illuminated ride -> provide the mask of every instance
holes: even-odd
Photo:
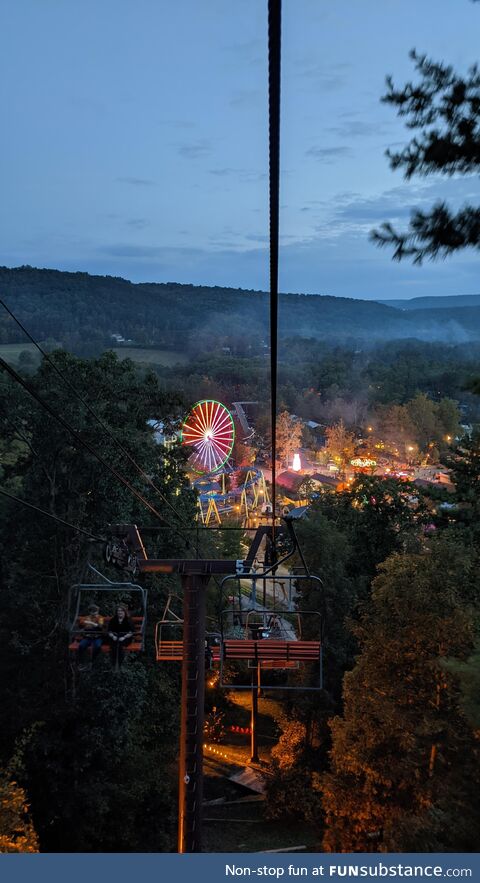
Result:
[[[215,400],[201,400],[194,405],[183,423],[181,435],[183,445],[192,449],[189,461],[190,469],[199,476],[192,482],[198,493],[198,520],[205,526],[221,526],[223,516],[229,513],[248,520],[260,504],[268,505],[270,501],[264,476],[262,470],[252,465],[248,467],[236,467],[229,462],[235,438],[235,428],[232,415],[226,406]]]
[[[198,492],[199,521],[206,526],[222,524],[222,516],[230,513],[248,520],[260,505],[268,506],[270,499],[263,471],[256,466],[231,468],[226,466],[217,474],[210,476],[202,476],[194,481],[194,486]],[[226,478],[230,479],[231,488],[226,490]]]
[[[232,452],[235,436],[235,429],[232,415],[226,406],[216,400],[201,400],[194,405],[183,423],[181,436],[183,445],[188,446],[192,451],[189,462],[192,470],[200,474],[217,473],[227,461]]]

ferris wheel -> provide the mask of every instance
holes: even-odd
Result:
[[[182,427],[182,443],[192,448],[190,463],[193,470],[199,473],[210,473],[218,471],[224,464],[232,452],[235,435],[234,421],[230,412],[224,404],[214,400],[201,400],[194,405],[185,420]]]

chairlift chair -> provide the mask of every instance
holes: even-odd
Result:
[[[155,631],[155,640],[156,662],[162,662],[172,661],[178,662],[183,660],[183,619],[172,610],[171,605],[174,595],[169,594],[162,617],[156,624]],[[221,635],[219,631],[210,632],[205,633],[206,651],[213,664],[220,662],[220,651]]]
[[[94,603],[99,606],[101,615],[105,622],[104,628],[97,635],[103,639],[101,651],[105,653],[109,651],[109,646],[106,641],[108,620],[113,616],[117,604],[128,602],[129,611],[133,611],[129,615],[135,629],[132,641],[124,647],[125,653],[137,653],[145,650],[145,637],[147,606],[147,590],[138,584],[129,582],[113,582],[106,577],[91,565],[88,565],[90,570],[104,582],[81,583],[74,586],[75,598],[75,607],[69,630],[69,651],[77,655],[80,642],[85,635],[85,623],[87,611],[89,604]]]
[[[181,661],[183,657],[183,619],[176,614],[171,608],[171,603],[175,595],[169,594],[161,620],[156,623],[155,630],[155,642],[156,662],[171,661]]]
[[[310,667],[313,682],[313,686],[261,683],[263,689],[311,690],[322,689],[322,658],[323,618],[321,611],[294,611],[276,606],[270,609],[255,602],[255,606],[243,610],[240,603],[238,611],[234,606],[222,613],[222,637],[220,667],[220,686],[232,689],[251,689],[251,679],[246,675],[244,683],[241,679],[247,668],[258,668],[258,672],[269,669],[296,669]],[[282,582],[291,583],[308,580],[315,582],[323,589],[323,584],[319,577],[310,574],[282,575]],[[224,577],[222,588],[232,580],[251,580],[256,582],[261,575],[242,575]],[[227,680],[225,670],[230,663],[237,664],[238,671],[233,680]],[[310,631],[315,637],[303,638],[303,623],[310,618]],[[251,596],[256,597],[253,588]],[[289,596],[293,595],[291,586]]]

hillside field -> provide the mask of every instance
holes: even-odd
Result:
[[[113,347],[111,348],[121,360],[129,358],[138,363],[143,363],[161,365],[168,367],[172,367],[176,365],[186,365],[189,360],[186,354],[175,351],[158,348],[128,347]]]

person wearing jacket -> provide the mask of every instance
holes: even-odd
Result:
[[[88,651],[90,651],[92,665],[100,652],[103,641],[103,633],[104,619],[100,614],[99,606],[91,604],[88,609],[88,615],[84,618],[83,625],[83,635],[78,646],[78,651],[79,669],[82,670],[88,668],[87,661]]]
[[[134,634],[134,626],[127,614],[127,610],[124,605],[120,604],[116,607],[116,612],[109,622],[107,632],[110,645],[110,652],[112,664],[116,670],[122,665],[124,658],[124,649],[131,641]]]

